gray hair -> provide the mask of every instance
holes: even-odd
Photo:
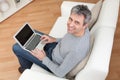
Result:
[[[71,9],[71,15],[73,13],[79,15],[83,15],[85,17],[84,24],[84,25],[88,23],[90,21],[92,13],[91,15],[91,12],[86,5],[77,5],[75,6]]]

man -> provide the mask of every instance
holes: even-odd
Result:
[[[87,25],[91,18],[91,13],[87,6],[83,5],[77,5],[72,8],[70,16],[67,23],[67,33],[63,38],[59,39],[58,39],[45,35],[42,36],[41,39],[43,43],[47,43],[46,44],[43,50],[36,49],[31,51],[31,53],[28,52],[23,49],[17,44],[16,43],[13,47],[13,50],[16,56],[17,56],[21,66],[20,66],[18,70],[22,73],[25,69],[30,68],[33,63],[34,63],[40,66],[48,71],[53,73],[57,76],[62,77],[66,76],[66,74],[70,72],[79,62],[85,58],[89,50],[89,45],[90,45],[89,41],[90,35],[89,31],[87,27]]]

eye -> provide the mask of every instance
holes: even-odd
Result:
[[[69,21],[72,21],[72,19],[73,18],[69,17]]]
[[[76,21],[75,22],[76,25],[80,25],[80,22]]]

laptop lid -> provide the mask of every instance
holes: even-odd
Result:
[[[19,44],[24,47],[26,43],[27,43],[34,33],[34,32],[28,23],[25,23],[21,29],[19,30],[18,31],[14,36],[14,38],[17,42]]]

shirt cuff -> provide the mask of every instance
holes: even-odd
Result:
[[[56,42],[60,42],[61,40],[61,38],[56,38]]]
[[[44,64],[48,64],[50,60],[47,56],[42,60],[43,65]]]

